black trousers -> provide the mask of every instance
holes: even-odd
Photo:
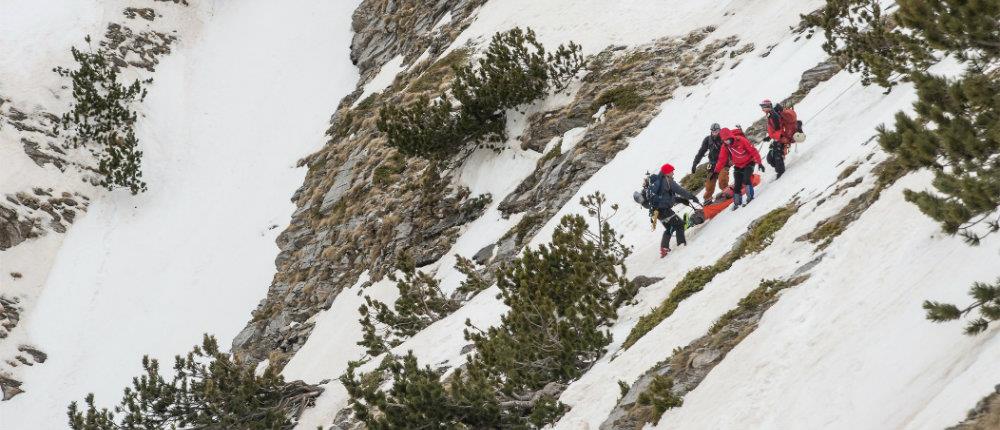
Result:
[[[684,221],[670,209],[661,209],[659,221],[666,227],[661,240],[661,248],[665,248],[669,249],[669,242],[672,233],[676,233],[677,245],[686,244],[684,233]]]
[[[784,149],[782,144],[778,142],[772,142],[767,156],[767,161],[775,170],[779,176],[785,172],[784,153]]]
[[[743,187],[746,186],[747,190],[746,194],[752,198],[754,194],[751,181],[754,164],[752,163],[742,168],[734,167],[734,174],[735,178],[734,185],[734,193],[738,195],[742,194]]]

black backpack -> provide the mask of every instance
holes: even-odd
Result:
[[[655,209],[668,207],[673,205],[677,200],[670,185],[670,179],[660,174],[648,175],[643,192],[650,207]]]

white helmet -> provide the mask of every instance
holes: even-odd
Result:
[[[801,132],[798,132],[793,135],[794,142],[798,143],[800,142],[804,142],[806,139],[806,134]]]

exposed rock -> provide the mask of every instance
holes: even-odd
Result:
[[[488,263],[493,256],[496,245],[495,243],[486,246],[477,252],[472,258],[477,264],[484,265]]]
[[[991,430],[1000,428],[1000,385],[996,385],[991,393],[979,401],[974,408],[969,411],[966,419],[957,425],[949,427],[945,430]]]
[[[364,0],[354,13],[352,26],[355,33],[351,45],[351,61],[361,69],[362,83],[367,82],[374,74],[377,69],[397,55],[402,55],[408,60],[413,60],[425,50],[432,54],[436,54],[443,50],[469,23],[467,17],[486,0]],[[451,22],[442,26],[432,33],[431,29],[448,13],[452,14]]]
[[[336,414],[333,420],[332,427],[333,430],[360,430],[365,429],[364,424],[353,418],[353,410],[349,407],[341,410]]]
[[[321,213],[328,213],[332,208],[344,195],[348,191],[352,181],[353,169],[360,159],[366,156],[367,152],[363,151],[364,147],[359,147],[358,150],[351,154],[345,163],[340,166],[335,176],[333,184],[324,195],[320,208]]]
[[[174,35],[156,31],[137,31],[120,23],[109,23],[104,38],[100,43],[101,47],[106,48],[105,53],[116,67],[123,68],[130,66],[153,72],[161,57],[171,52],[170,47],[178,38]]]
[[[702,368],[712,364],[722,355],[722,351],[717,349],[701,348],[691,354],[688,363],[688,367],[695,368]]]
[[[8,337],[7,336],[19,322],[21,309],[19,306],[19,299],[12,297],[0,296],[0,339]]]
[[[636,290],[644,288],[654,284],[662,280],[664,277],[649,277],[640,275],[633,278],[631,282],[633,286]]]
[[[123,12],[124,16],[131,19],[134,19],[138,17],[145,19],[149,21],[154,21],[156,17],[156,12],[151,8],[145,8],[127,7]]]
[[[37,236],[36,225],[35,221],[20,216],[16,210],[3,204],[0,204],[0,250],[5,250],[17,245],[30,238]]]
[[[39,363],[43,363],[47,360],[48,356],[43,352],[35,348],[34,348],[28,346],[22,345],[18,347],[18,351],[20,351],[29,354],[35,362]]]
[[[12,378],[0,375],[0,391],[2,391],[2,401],[6,401],[25,391],[20,388],[23,383]]]
[[[65,171],[66,160],[56,156],[51,155],[41,150],[39,144],[26,138],[22,138],[23,150],[39,167],[43,167],[47,164],[52,164],[61,171]]]

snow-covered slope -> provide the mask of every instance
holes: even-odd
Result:
[[[560,429],[599,429],[620,400],[619,381],[629,384],[700,336],[764,279],[788,278],[806,269],[809,280],[784,292],[759,323],[655,428],[937,429],[953,424],[1000,380],[1000,340],[995,327],[975,337],[961,336],[959,323],[932,325],[919,306],[924,299],[964,302],[968,284],[1000,277],[999,238],[992,236],[975,248],[947,235],[903,198],[903,189],[928,189],[932,178],[928,172],[912,172],[881,193],[881,197],[824,250],[801,238],[875,184],[873,168],[887,157],[871,137],[899,111],[911,109],[915,90],[902,84],[887,95],[844,70],[816,87],[795,107],[810,138],[788,154],[788,171],[779,181],[769,169],[753,203],[690,232],[688,244],[659,259],[660,230],[650,233],[647,212],[630,201],[644,173],[668,161],[685,174],[710,123],[747,126],[760,118],[759,99],[783,100],[798,88],[801,74],[825,60],[821,36],[807,38],[791,29],[824,1],[692,0],[489,0],[473,12],[470,23],[437,57],[468,44],[482,47],[493,33],[517,26],[533,28],[547,47],[574,40],[590,55],[613,45],[632,47],[707,26],[716,28],[706,42],[734,35],[754,50],[716,70],[703,82],[677,89],[646,126],[588,180],[530,241],[531,247],[548,241],[562,215],[584,212],[577,199],[598,190],[622,208],[611,224],[636,251],[627,260],[629,274],[663,278],[640,291],[635,302],[620,309],[607,354],[560,395],[570,409],[553,427]],[[237,334],[274,274],[275,240],[295,208],[287,202],[305,174],[293,168],[297,159],[322,147],[328,117],[342,97],[354,89],[358,73],[348,60],[350,16],[357,2],[269,2],[211,3],[193,8],[198,28],[182,28],[176,50],[160,64],[139,125],[150,192],[136,197],[117,192],[100,195],[65,238],[46,236],[1,255],[6,267],[54,264],[52,270],[27,271],[25,280],[41,288],[20,329],[22,338],[50,354],[45,365],[19,369],[29,391],[0,406],[0,422],[15,429],[62,427],[65,404],[95,390],[100,401],[111,402],[138,369],[141,353],[165,359],[197,342],[202,332],[215,333],[225,345]],[[367,272],[307,321],[316,327],[283,369],[285,378],[324,384],[325,391],[299,421],[299,429],[330,428],[349,399],[339,380],[349,361],[363,357],[358,310],[366,295],[390,303],[398,294],[391,281],[372,282]],[[481,217],[465,225],[442,258],[422,268],[440,278],[444,292],[452,292],[464,277],[452,268],[456,254],[469,257],[516,227],[525,213],[502,217],[500,203],[534,168],[543,155],[519,145],[531,113],[549,111],[571,102],[566,94],[551,97],[509,116],[507,147],[501,152],[477,151],[454,172],[454,182],[494,198]],[[794,200],[801,206],[765,250],[737,261],[626,350],[621,346],[639,319],[658,306],[690,269],[712,264],[730,249],[752,220]],[[465,320],[481,328],[497,324],[505,310],[494,285],[393,350],[400,354],[412,349],[422,364],[453,369],[463,364]],[[358,92],[351,106],[392,87],[394,78],[419,63],[427,51],[414,62],[393,55]],[[24,98],[46,98],[6,64],[0,64],[0,78],[10,75]],[[576,127],[554,142],[567,152],[588,128]],[[59,11],[64,26],[80,18],[100,27],[100,16]],[[53,40],[49,55],[57,56],[66,40]],[[836,192],[837,186],[856,179],[861,182]],[[844,178],[840,175],[853,163],[859,167]],[[452,23],[450,11],[435,27]]]
[[[9,429],[64,427],[66,405],[90,391],[107,400],[117,399],[123,386],[141,369],[139,359],[146,353],[170,363],[173,355],[199,342],[202,333],[212,333],[228,344],[264,291],[274,272],[275,240],[294,208],[288,198],[302,180],[304,169],[295,169],[297,160],[320,146],[332,107],[356,85],[357,72],[348,59],[352,2],[282,2],[253,1],[211,3],[190,7],[191,22],[203,28],[181,27],[178,47],[159,65],[138,125],[149,191],[136,197],[118,191],[95,198],[88,215],[74,226],[67,235],[36,304],[22,324],[31,343],[49,354],[48,362],[19,372],[27,383],[25,393],[0,406],[0,422]]]

